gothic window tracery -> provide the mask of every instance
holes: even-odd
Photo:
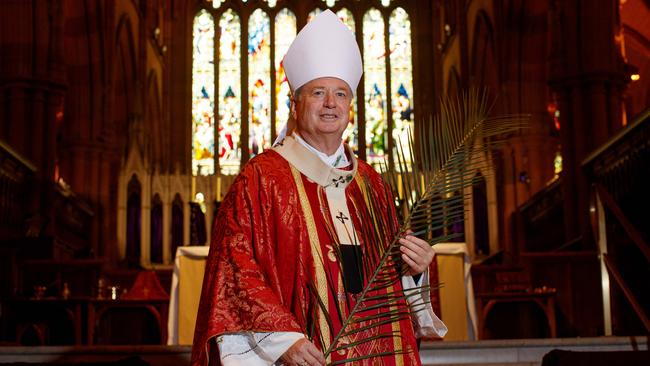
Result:
[[[193,21],[192,116],[192,166],[194,175],[235,175],[246,161],[270,147],[289,117],[290,91],[281,61],[298,29],[322,11],[325,6],[331,8],[354,33],[361,48],[364,61],[364,76],[353,101],[349,124],[343,137],[359,157],[373,164],[377,164],[391,157],[390,149],[400,140],[406,145],[406,132],[413,128],[414,114],[411,24],[408,12],[401,5],[401,1],[370,1],[351,10],[347,8],[345,2],[311,0],[308,14],[297,14],[291,1],[282,2],[276,9],[277,1],[268,0],[255,3],[243,0],[226,2],[204,0]]]

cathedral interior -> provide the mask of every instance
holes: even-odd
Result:
[[[0,364],[4,348],[30,355],[34,346],[170,345],[170,298],[181,249],[207,246],[219,205],[243,164],[272,145],[288,116],[289,88],[281,61],[296,33],[322,10],[329,8],[354,32],[364,61],[364,74],[356,94],[345,139],[359,158],[373,164],[395,160],[394,149],[409,131],[420,132],[440,111],[440,99],[459,97],[474,87],[487,91],[493,103],[491,115],[527,114],[529,123],[489,152],[490,165],[476,171],[474,183],[464,190],[464,220],[449,229],[466,248],[476,323],[457,341],[644,336],[650,334],[650,230],[644,210],[650,202],[650,0],[4,0],[0,2],[0,342]],[[172,349],[186,357],[190,347]],[[442,348],[446,341],[432,341]]]

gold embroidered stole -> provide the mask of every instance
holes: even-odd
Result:
[[[329,309],[329,293],[326,270],[324,266],[327,253],[323,253],[316,226],[314,215],[321,212],[313,213],[302,178],[302,174],[320,186],[325,193],[330,214],[325,220],[331,219],[339,243],[346,244],[358,244],[355,231],[347,204],[345,189],[355,179],[365,201],[369,198],[365,193],[368,189],[364,181],[357,173],[358,163],[353,153],[349,147],[345,146],[352,163],[352,170],[344,170],[331,167],[297,141],[292,136],[288,136],[278,145],[272,148],[290,163],[291,170],[297,189],[304,219],[306,224],[310,242],[310,248],[314,265],[315,283],[320,300],[324,302],[324,308]],[[323,314],[322,308],[318,306],[317,315],[317,322],[322,335],[330,334],[330,328]],[[402,338],[393,336],[393,344],[394,350],[403,350]],[[404,360],[402,354],[395,354],[396,365],[404,365]],[[327,337],[323,337],[323,349],[329,348],[331,340]],[[392,332],[400,332],[400,325],[398,321],[392,324]],[[343,288],[341,273],[338,277],[339,288]],[[393,292],[394,288],[390,286],[386,291]],[[396,310],[396,306],[391,306],[390,311]],[[326,361],[331,363],[331,356]]]

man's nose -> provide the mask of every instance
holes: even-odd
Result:
[[[335,100],[335,96],[333,92],[328,92],[326,93],[325,102],[325,107],[332,108],[336,107]]]

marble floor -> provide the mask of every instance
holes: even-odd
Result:
[[[471,342],[426,342],[421,345],[421,356],[423,365],[457,365],[470,366],[489,365],[534,366],[541,365],[543,356],[554,349],[589,352],[594,351],[649,351],[650,336],[633,337],[562,338],[549,339],[490,340]],[[7,346],[0,348],[0,364],[20,362],[35,363],[60,363],[71,364],[83,362],[105,362],[118,360],[137,355],[152,366],[188,365],[190,357],[190,346],[64,346],[42,347],[21,347]]]
[[[500,340],[490,340],[471,342],[432,342],[422,343],[420,351],[423,365],[461,365],[465,366],[492,365],[527,366],[536,366],[541,365],[543,356],[552,350],[556,349],[582,352],[601,351],[649,351],[650,338],[645,336],[637,337],[612,337],[578,338],[532,339]]]

